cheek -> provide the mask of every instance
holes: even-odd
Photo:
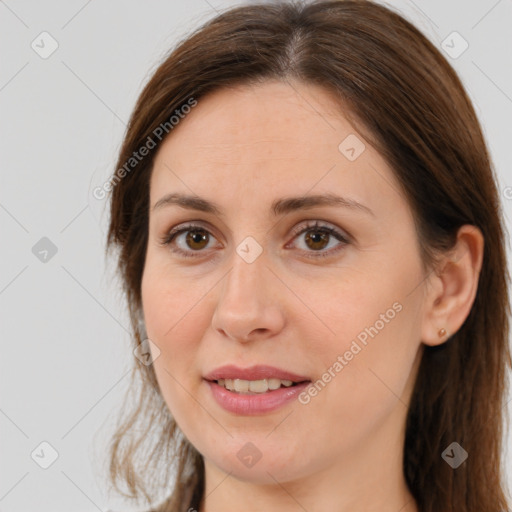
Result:
[[[205,285],[197,280],[191,280],[175,272],[170,272],[164,267],[154,264],[150,261],[146,266],[141,284],[141,291],[144,316],[148,337],[156,341],[163,351],[168,351],[173,348],[180,349],[194,346],[195,340],[200,339],[199,333],[203,327],[205,303],[202,299],[205,294]],[[179,350],[177,355],[182,354],[183,350]]]
[[[316,341],[308,347],[308,351],[317,359],[316,367],[325,369],[319,376],[318,398],[311,398],[311,402],[316,401],[319,406],[327,401],[336,405],[332,410],[332,415],[341,421],[359,418],[368,424],[378,415],[396,404],[404,390],[413,367],[420,343],[419,337],[421,300],[418,293],[409,294],[421,277],[421,271],[412,258],[408,266],[386,265],[383,258],[379,267],[369,268],[363,273],[353,273],[350,279],[335,282],[329,289],[329,294],[318,295],[315,302],[320,316],[331,331],[326,337],[316,337]]]
[[[306,397],[297,407],[305,408],[300,411],[309,418],[309,423],[313,432],[322,432],[328,440],[326,446],[348,449],[374,437],[384,423],[397,425],[407,411],[408,397],[406,392],[411,376],[414,377],[413,369],[417,347],[410,339],[406,341],[408,320],[403,315],[407,314],[404,308],[382,329],[375,335],[368,324],[369,333],[365,345],[356,337],[340,338],[337,346],[330,345],[330,355],[325,349],[322,358],[323,372],[315,382],[316,396]],[[353,331],[357,331],[360,326],[353,326]]]
[[[197,353],[204,328],[201,324],[201,304],[197,302],[201,296],[198,291],[180,285],[180,280],[169,276],[163,271],[158,270],[155,266],[148,265],[145,269],[141,285],[141,292],[145,323],[148,337],[160,350],[158,357],[154,358],[153,368],[163,397],[171,414],[180,427],[187,429],[189,419],[195,416],[194,407],[189,392],[194,394],[198,372],[195,368],[197,359]]]
[[[160,351],[159,355],[154,361],[154,370],[164,398],[171,412],[179,424],[181,417],[180,411],[190,409],[190,399],[185,390],[194,393],[198,383],[197,356],[200,342],[204,332],[204,306],[199,300],[202,294],[197,290],[181,286],[179,279],[170,278],[163,273],[153,270],[154,267],[148,267],[145,271],[141,285],[142,300],[147,334],[149,339],[154,342]]]

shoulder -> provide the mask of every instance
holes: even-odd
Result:
[[[103,512],[129,512],[127,511],[117,510],[108,509]],[[155,509],[151,509],[149,510],[145,510],[141,512],[156,512],[156,510]]]
[[[108,509],[103,512],[127,512],[129,511],[117,510]],[[143,512],[158,512],[157,509],[153,508],[151,509],[150,509],[142,511]]]

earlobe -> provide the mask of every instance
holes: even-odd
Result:
[[[429,283],[429,291],[425,294],[424,313],[422,331],[422,340],[426,345],[435,346],[445,342],[460,329],[469,314],[477,292],[479,277],[483,260],[484,238],[481,232],[475,225],[464,225],[459,230],[455,247],[443,258],[439,266],[441,270],[435,273]]]

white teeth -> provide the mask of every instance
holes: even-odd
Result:
[[[251,381],[245,381],[249,383],[248,384],[249,389],[251,392],[260,393],[268,391],[268,381],[265,379],[261,380]]]
[[[233,384],[234,382],[234,390],[238,392],[245,392],[249,391],[249,381],[245,380],[238,379],[234,379]]]
[[[270,378],[272,379],[268,379],[268,387],[270,390],[274,390],[279,388],[281,385],[281,381],[280,379]]]
[[[270,390],[275,390],[280,388],[281,386],[288,387],[292,386],[293,382],[294,381],[271,378],[269,379],[253,380],[253,381],[238,379],[220,379],[216,382],[230,391],[234,391],[240,393],[264,393]]]

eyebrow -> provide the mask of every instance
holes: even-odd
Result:
[[[286,197],[274,201],[271,206],[271,210],[275,216],[283,215],[290,212],[300,210],[324,206],[331,206],[347,208],[352,210],[366,213],[375,216],[374,212],[366,206],[354,200],[330,193],[319,195],[312,195],[297,197]],[[196,210],[216,215],[222,217],[222,208],[214,203],[198,196],[192,195],[186,195],[179,193],[170,193],[158,200],[153,207],[153,211],[173,204],[185,209]]]

